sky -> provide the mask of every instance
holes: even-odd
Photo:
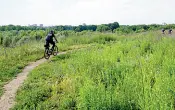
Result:
[[[17,25],[40,24],[49,25],[80,25],[84,23],[88,25],[93,24],[102,24],[116,22],[120,22],[118,23],[124,25],[147,24],[154,24],[171,23],[175,23],[175,0],[0,0],[0,25],[6,25],[10,24]]]

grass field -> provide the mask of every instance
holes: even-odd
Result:
[[[69,109],[74,110],[74,109],[85,110],[114,110],[118,109],[127,110],[135,109],[153,110],[157,109],[162,110],[175,110],[175,52],[175,40],[173,37],[163,36],[160,34],[150,32],[141,34],[122,36],[118,36],[114,34],[108,34],[96,35],[91,38],[84,37],[76,39],[75,37],[71,37],[66,40],[66,47],[70,46],[72,41],[76,44],[75,42],[80,42],[76,45],[83,44],[95,45],[76,51],[54,57],[49,63],[45,63],[38,67],[30,74],[22,87],[18,92],[16,99],[17,103],[13,109],[16,110],[31,110],[38,109],[36,110],[44,109],[48,110],[52,109],[59,110]],[[60,46],[64,47],[64,44],[59,44]]]
[[[20,72],[29,62],[34,61],[38,59],[42,58],[43,54],[43,45],[41,43],[37,43],[33,42],[34,43],[25,44],[25,45],[13,48],[1,48],[0,54],[0,96],[2,95],[3,91],[3,89],[2,88],[5,83],[10,80]]]
[[[24,67],[30,62],[43,58],[44,52],[44,39],[42,39],[39,41],[33,40],[29,40],[28,37],[24,37],[28,39],[27,41],[24,40],[26,43],[12,47],[0,47],[0,97],[3,93],[3,88],[4,84],[5,84],[12,79],[20,72],[21,72]],[[71,37],[67,37],[61,36],[63,37],[56,36],[59,37],[59,44],[58,42],[59,51],[65,51],[82,48],[88,47],[93,44],[109,42],[111,40],[115,41],[114,35],[95,34],[87,34],[89,35],[88,37],[86,33],[80,37],[75,36],[77,35],[72,35]],[[13,38],[13,36],[9,37],[12,38]],[[9,42],[7,39],[6,42]],[[10,43],[7,45],[11,45]],[[18,44],[18,43],[19,42],[15,43]]]

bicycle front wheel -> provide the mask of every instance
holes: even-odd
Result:
[[[45,49],[44,55],[45,59],[49,59],[50,55],[49,53],[49,49]]]
[[[55,57],[58,53],[58,47],[55,45],[53,52],[53,54]]]

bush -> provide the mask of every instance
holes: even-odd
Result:
[[[10,47],[12,42],[12,41],[11,37],[7,36],[6,35],[3,39],[3,46],[6,47]]]

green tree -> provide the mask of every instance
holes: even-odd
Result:
[[[109,27],[103,24],[102,25],[98,25],[97,27],[97,31],[102,32],[109,31],[111,29]]]
[[[112,32],[115,30],[113,29],[119,28],[119,23],[117,22],[112,23],[108,24],[109,27]]]

